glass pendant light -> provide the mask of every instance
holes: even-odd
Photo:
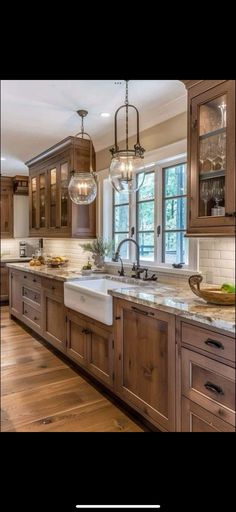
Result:
[[[75,135],[76,138],[81,134],[83,140],[85,134],[89,137],[90,145],[90,160],[89,169],[86,171],[72,170],[70,182],[68,188],[69,196],[72,201],[76,204],[81,205],[86,205],[92,203],[96,197],[97,193],[97,185],[95,179],[95,173],[93,172],[92,161],[92,141],[90,136],[84,130],[83,119],[87,116],[88,112],[85,110],[81,110],[77,111],[82,120],[81,127],[81,132]],[[74,156],[74,150],[73,153]]]
[[[145,176],[145,172],[139,172],[137,177],[137,170],[142,169],[143,163],[143,154],[145,149],[141,147],[139,137],[139,113],[136,107],[130,104],[128,100],[128,80],[126,80],[126,96],[124,105],[118,108],[115,114],[115,140],[114,147],[110,149],[112,156],[112,158],[109,170],[109,179],[112,185],[117,192],[121,192],[130,193],[135,192],[140,189],[143,184]],[[125,138],[125,149],[120,149],[117,142],[117,118],[118,112],[122,109],[126,109],[125,122],[126,131]],[[131,108],[135,110],[137,118],[137,126],[136,144],[130,150],[128,139],[129,135],[128,130],[129,127],[128,114]]]

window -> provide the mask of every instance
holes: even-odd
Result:
[[[103,207],[103,223],[105,236],[113,236],[116,249],[121,240],[133,236],[140,246],[140,260],[144,265],[150,262],[150,266],[170,266],[174,263],[184,263],[186,268],[197,269],[197,253],[195,240],[189,240],[185,237],[187,213],[187,166],[181,155],[178,160],[173,158],[150,165],[146,172],[144,183],[140,190],[135,194],[128,195],[112,191],[110,185],[104,185],[105,197]],[[121,249],[121,257],[130,262],[136,261],[136,247],[132,244],[124,244]],[[109,223],[109,217],[108,213],[110,201],[112,201],[113,221]],[[110,193],[111,200],[106,199]],[[111,226],[107,230],[107,223]],[[139,180],[139,174],[136,179]],[[112,233],[110,230],[112,225]]]
[[[128,238],[129,234],[129,199],[128,195],[124,193],[119,193],[113,190],[113,237],[115,244],[116,249],[119,243],[119,242],[125,238]],[[123,245],[120,252],[120,256],[125,259],[128,259],[129,255],[129,247],[128,243]]]
[[[136,212],[137,240],[139,244],[140,248],[140,259],[150,261],[154,261],[154,202],[155,194],[154,179],[155,177],[154,172],[149,172],[145,177],[144,183],[140,190],[137,192],[136,203]],[[139,174],[137,178],[139,181]]]
[[[186,191],[187,182],[186,175],[186,164],[182,164],[171,167],[163,168],[163,217],[162,228],[163,232],[162,241],[162,262],[171,264],[183,262],[183,263],[188,264],[188,241],[184,236],[186,229],[186,208],[187,204]]]

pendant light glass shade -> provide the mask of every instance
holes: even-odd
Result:
[[[145,171],[143,170],[143,154],[145,149],[141,147],[139,137],[139,114],[136,107],[128,103],[128,81],[126,81],[126,95],[125,104],[117,109],[115,116],[115,142],[114,146],[110,151],[112,155],[111,163],[109,169],[109,179],[114,189],[118,192],[123,192],[130,193],[138,191],[143,184],[145,176]],[[117,115],[121,109],[125,109],[126,113],[125,126],[126,126],[125,147],[124,149],[119,149],[117,138]],[[128,117],[129,109],[134,109],[136,113],[137,126],[136,143],[133,148],[129,148],[128,133],[129,124]]]
[[[70,198],[75,204],[82,204],[86,205],[92,203],[96,197],[97,193],[97,185],[95,180],[93,176],[90,172],[73,172],[69,185],[68,190]]]
[[[91,138],[88,134],[84,132],[83,122],[83,118],[87,115],[88,112],[84,110],[80,110],[76,113],[78,113],[82,119],[82,126],[81,131],[75,136],[82,135],[83,140],[84,134],[89,137],[90,149],[90,162],[88,168],[89,169],[85,171],[75,170],[73,169],[71,173],[71,177],[68,189],[69,196],[73,203],[80,205],[87,205],[93,202],[96,197],[97,193],[97,186],[95,178],[95,174],[92,167],[92,143]]]

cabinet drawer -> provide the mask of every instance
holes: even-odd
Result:
[[[30,300],[34,302],[38,305],[41,303],[41,295],[39,291],[30,289],[30,288],[23,286],[22,291],[23,298],[25,297]]]
[[[42,285],[46,290],[50,290],[51,293],[58,295],[63,296],[64,292],[64,283],[60,281],[53,279],[42,278]]]
[[[181,341],[198,349],[204,350],[207,353],[221,357],[230,361],[235,362],[235,341],[233,338],[219,334],[204,328],[197,327],[188,323],[182,322],[181,329]]]
[[[40,312],[31,306],[23,302],[23,316],[25,317],[37,325],[40,326]]]
[[[39,288],[41,285],[41,277],[30,273],[24,272],[22,277],[23,281],[23,283],[25,283],[30,285],[34,288]]]
[[[201,405],[214,414],[229,422],[234,424],[235,420],[235,370],[228,366],[186,349],[182,349],[182,394],[191,400]]]
[[[181,431],[184,432],[235,432],[235,428],[231,425],[220,419],[197,404],[184,397],[182,399],[182,424]]]

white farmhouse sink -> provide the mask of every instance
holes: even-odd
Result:
[[[124,288],[129,289],[137,286],[118,281],[102,278],[104,279],[99,279],[80,281],[64,282],[64,298],[65,306],[84,314],[107,325],[112,325],[113,321],[113,298],[108,294],[108,290],[120,288]]]

